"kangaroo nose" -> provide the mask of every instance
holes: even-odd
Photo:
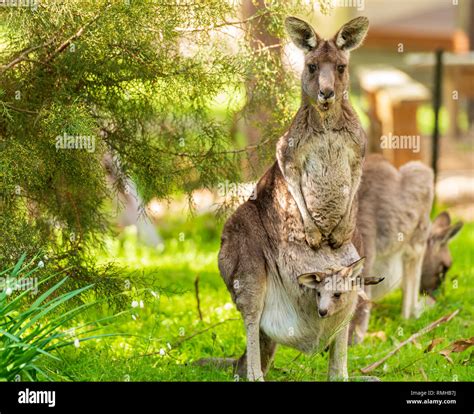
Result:
[[[332,90],[327,89],[323,90],[320,90],[319,92],[319,96],[324,99],[329,99],[333,97],[334,95],[334,91]]]
[[[319,315],[322,317],[326,316],[328,312],[327,309],[319,309]]]

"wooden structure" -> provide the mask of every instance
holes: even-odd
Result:
[[[470,41],[468,34],[460,29],[460,23],[464,13],[471,14],[467,21],[473,19],[474,6],[467,8],[465,3],[461,6],[460,2],[424,1],[419,4],[414,2],[411,7],[407,5],[402,12],[393,3],[393,17],[383,9],[387,7],[385,2],[374,2],[367,14],[370,20],[372,16],[379,16],[378,22],[371,26],[365,42],[365,47],[396,53],[400,53],[402,58],[412,52],[431,52],[431,59],[433,63],[433,107],[435,118],[432,139],[432,158],[431,163],[436,175],[439,152],[439,113],[442,102],[441,91],[445,91],[445,103],[450,113],[451,123],[451,133],[457,134],[457,101],[450,98],[446,100],[446,93],[462,89],[464,93],[472,91],[472,71],[464,65],[443,66],[445,52],[451,52],[457,54],[468,54]],[[443,73],[446,73],[446,82],[443,88]],[[406,112],[410,110],[409,104]]]
[[[370,30],[364,45],[370,47],[378,47],[395,51],[399,50],[401,44],[404,52],[427,51],[446,50],[458,53],[468,52],[469,48],[469,38],[465,32],[458,30],[443,32],[429,32],[411,29],[406,29],[402,27],[376,27]]]
[[[456,53],[463,53],[469,51],[469,35],[460,28],[460,13],[470,13],[462,5],[449,1],[437,0],[425,0],[423,1],[415,1],[411,6],[409,2],[400,2],[389,5],[387,1],[372,2],[366,13],[373,24],[371,26],[367,37],[364,43],[365,47],[381,48],[395,52],[409,53],[414,52],[434,52],[438,50],[448,51]],[[387,8],[394,8],[393,15]],[[398,50],[401,44],[404,51]]]
[[[463,98],[474,98],[474,52],[460,54],[450,53],[444,53],[442,61],[443,69],[443,101],[447,108],[449,119],[449,127],[448,134],[454,137],[458,137],[460,133],[458,125],[459,100]],[[413,66],[420,67],[435,67],[435,60],[431,54],[411,54],[407,56],[406,63]]]
[[[417,109],[420,104],[429,100],[430,96],[428,89],[403,72],[389,66],[362,66],[357,73],[361,88],[368,101],[367,114],[370,120],[369,141],[369,152],[380,152],[393,164],[398,167],[411,160],[418,160],[422,158],[423,144],[417,125]]]

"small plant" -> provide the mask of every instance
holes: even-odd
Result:
[[[58,290],[69,278],[65,277],[41,294],[29,304],[28,300],[32,294],[37,293],[38,288],[57,275],[53,274],[39,280],[33,277],[36,272],[45,265],[42,261],[37,262],[37,257],[26,264],[26,254],[23,254],[14,267],[0,272],[0,277],[3,283],[3,288],[0,292],[0,381],[7,381],[18,380],[23,375],[30,380],[35,380],[39,372],[47,379],[52,379],[38,367],[37,362],[41,356],[58,360],[60,358],[52,353],[60,348],[73,344],[77,347],[81,342],[115,334],[105,334],[89,336],[84,336],[100,329],[99,323],[115,317],[116,315],[73,327],[68,324],[83,311],[98,302],[93,302],[76,306],[68,309],[62,313],[57,312],[58,308],[64,309],[64,305],[93,286],[89,285],[59,295]]]

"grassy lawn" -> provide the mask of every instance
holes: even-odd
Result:
[[[127,269],[124,281],[130,300],[130,310],[107,329],[123,334],[117,337],[82,343],[78,348],[69,347],[61,352],[62,360],[57,362],[45,361],[43,369],[56,380],[77,381],[234,381],[231,369],[225,370],[195,366],[192,362],[204,357],[240,355],[244,348],[245,339],[243,325],[217,270],[217,256],[221,226],[210,216],[201,216],[191,219],[175,218],[159,224],[166,245],[162,252],[136,247],[133,234],[127,236],[123,242],[111,239],[104,260],[112,257]],[[349,349],[349,369],[352,376],[361,375],[359,370],[382,357],[400,342],[441,316],[460,308],[461,312],[453,320],[420,338],[417,343],[408,345],[372,373],[385,381],[472,381],[474,377],[474,352],[471,348],[464,352],[451,354],[453,364],[438,353],[456,339],[474,336],[474,265],[472,261],[472,252],[474,248],[474,222],[466,225],[451,246],[454,262],[443,291],[439,291],[437,304],[424,312],[418,320],[404,321],[400,316],[401,291],[397,291],[376,305],[368,332],[379,334],[368,337],[364,343]],[[280,347],[267,379],[273,381],[321,381],[326,379],[327,354],[308,356],[288,348]],[[203,321],[199,319],[196,304],[194,282],[198,274],[200,279],[199,288]],[[444,338],[432,351],[425,353],[425,349],[433,338]],[[96,310],[86,316],[99,317],[112,311],[105,308]]]

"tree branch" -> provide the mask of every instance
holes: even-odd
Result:
[[[98,13],[89,21],[81,27],[80,27],[78,31],[66,40],[46,59],[45,63],[48,63],[67,48],[70,44],[82,36],[85,30],[99,19],[99,18],[107,9],[111,7],[111,4],[107,4],[107,6]]]
[[[256,149],[269,143],[272,139],[268,138],[256,144],[249,145],[241,149],[220,151],[213,152],[213,154],[218,155],[233,154],[237,154],[247,152],[247,151]],[[206,157],[212,152],[209,149],[206,153],[202,154],[193,154],[185,152],[175,152],[158,148],[156,148],[157,151],[163,153],[179,157],[195,158]]]
[[[95,22],[101,15],[104,12],[112,5],[108,4],[104,9],[100,11],[97,15],[83,26],[73,35],[66,40],[47,58],[45,62],[39,62],[44,64],[48,63],[56,57],[60,53],[66,49],[74,40],[78,39],[82,35],[86,28]],[[27,48],[20,52],[20,53],[17,57],[7,64],[0,67],[0,74],[2,74],[8,70],[16,66],[20,63],[28,60],[28,56],[35,51],[46,47],[50,45],[54,42],[54,37],[45,43]]]
[[[212,30],[223,27],[232,26],[240,26],[262,17],[270,12],[266,11],[260,14],[256,14],[246,19],[238,21],[231,21],[229,22],[224,20],[224,22],[218,24],[214,24],[206,27],[198,27],[194,28],[192,27],[188,28],[186,27],[184,28],[176,27],[174,31],[187,33],[192,32],[204,32]]]
[[[25,109],[14,107],[7,103],[3,103],[4,106],[9,109],[17,112],[29,114],[34,115],[36,115],[40,112],[36,111],[33,111]]]
[[[52,39],[40,45],[35,46],[25,49],[21,52],[19,56],[14,59],[9,63],[5,65],[3,65],[0,69],[0,74],[2,74],[6,71],[14,67],[18,64],[28,59],[29,54],[37,50],[45,47],[53,43]]]

